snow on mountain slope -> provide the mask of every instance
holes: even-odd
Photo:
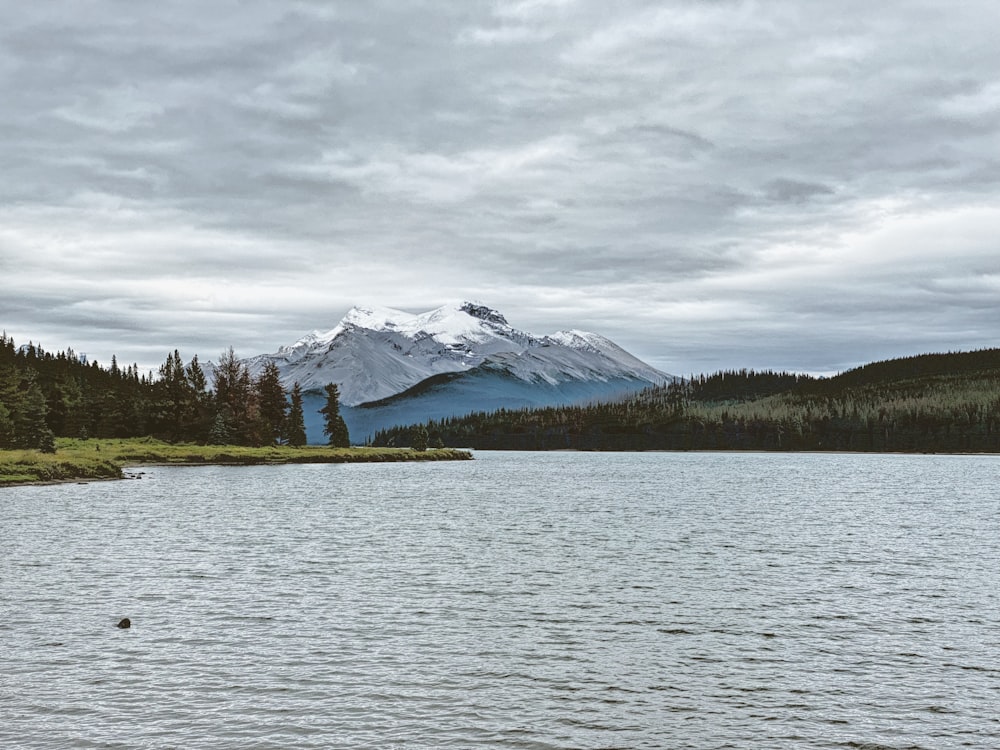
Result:
[[[599,334],[576,330],[558,332],[549,337],[557,343],[579,350],[600,353],[620,363],[629,365],[637,371],[648,371],[662,375],[626,351],[610,340]]]
[[[382,307],[360,306],[351,309],[336,327],[326,332],[316,331],[271,355],[260,355],[246,361],[255,376],[269,360],[278,366],[286,388],[297,381],[304,391],[318,390],[328,383],[338,383],[344,406],[354,406],[388,398],[408,389],[437,374],[466,372],[483,365],[499,368],[506,376],[526,383],[546,384],[553,387],[576,382],[634,382],[639,386],[665,383],[673,377],[650,367],[600,335],[579,331],[564,331],[548,336],[539,336],[512,328],[502,314],[484,305],[463,301],[418,314]]]

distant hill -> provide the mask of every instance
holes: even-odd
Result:
[[[830,450],[936,452],[1000,452],[1000,348],[977,351],[922,355],[872,363],[826,379],[784,372],[729,371],[649,388],[628,397],[597,405],[483,412],[460,419],[436,420],[425,425],[434,442],[484,449],[721,450]],[[381,431],[375,444],[407,444],[408,428]]]

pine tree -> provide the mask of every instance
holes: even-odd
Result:
[[[168,355],[166,362],[159,369],[160,379],[157,384],[157,390],[159,394],[158,415],[161,426],[171,441],[177,441],[183,438],[195,398],[194,394],[188,381],[183,361],[178,351],[174,351]]]
[[[17,444],[22,448],[39,449],[45,452],[55,452],[54,436],[45,419],[47,408],[46,400],[37,382],[34,369],[27,369],[20,385],[20,398],[12,414],[14,424]]]
[[[69,437],[78,437],[84,422],[81,386],[72,376],[66,376],[59,382],[54,394],[58,397],[53,404],[50,400],[49,415],[49,425],[57,435]],[[53,409],[55,409],[59,418],[54,420]]]
[[[209,434],[214,424],[215,417],[212,394],[207,391],[207,379],[196,355],[194,355],[185,372],[186,378],[192,399],[185,426],[185,435],[186,439],[202,442],[209,439]]]
[[[221,414],[227,408],[227,429],[233,440],[240,444],[259,444],[263,441],[258,429],[258,400],[248,368],[237,359],[232,346],[220,358],[214,372],[214,384],[217,404]]]
[[[285,392],[281,385],[280,374],[277,365],[269,360],[257,380],[256,385],[259,407],[260,431],[267,443],[273,443],[278,441],[282,434],[288,406]]]
[[[197,355],[194,355],[186,370],[185,375],[191,390],[198,394],[206,392],[207,387],[207,379],[201,366]]]
[[[15,447],[15,426],[9,411],[2,401],[0,401],[0,449],[10,449]]]
[[[208,434],[208,440],[211,445],[227,445],[233,443],[233,436],[230,427],[232,420],[231,415],[228,414],[228,407],[222,407],[218,411],[215,417],[214,422]]]
[[[307,441],[304,422],[303,403],[301,389],[298,382],[295,382],[291,392],[291,402],[285,425],[284,433],[289,445],[296,447],[304,446]]]
[[[324,434],[328,436],[329,446],[346,448],[350,446],[350,441],[348,429],[339,411],[339,390],[337,384],[326,384],[324,389],[326,393],[326,402],[324,407],[318,411],[324,415]]]
[[[413,450],[423,452],[427,450],[428,446],[428,432],[425,426],[421,424],[412,430],[412,440],[411,442]]]
[[[228,404],[239,395],[234,395],[233,391],[237,389],[241,366],[232,347],[221,355],[213,373],[213,381],[215,393],[220,404]]]
[[[262,445],[265,441],[261,428],[259,417],[259,400],[257,391],[247,365],[242,365],[238,385],[238,392],[243,396],[238,408],[235,412],[237,428],[242,444],[257,446]]]

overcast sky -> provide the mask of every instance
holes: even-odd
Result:
[[[329,329],[357,302],[421,311],[455,299],[477,299],[501,311],[514,326],[541,334],[572,327],[601,332],[653,365],[677,375],[746,366],[829,373],[892,356],[1000,345],[1000,8],[996,0],[909,0],[804,2],[800,0],[367,0],[363,2],[49,0],[2,3],[0,27],[0,326],[20,344],[32,339],[53,352],[70,346],[100,360],[156,367],[171,349],[213,360],[230,344],[243,356],[273,351],[313,329]]]

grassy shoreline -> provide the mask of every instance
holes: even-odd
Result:
[[[405,448],[333,448],[326,446],[308,446],[297,448],[286,446],[253,447],[224,445],[171,444],[150,438],[77,440],[61,438],[56,441],[56,454],[47,454],[32,450],[0,451],[0,487],[77,481],[123,479],[125,467],[141,465],[256,465],[302,463],[345,463],[466,460],[473,458],[467,450],[441,449],[420,452]]]

